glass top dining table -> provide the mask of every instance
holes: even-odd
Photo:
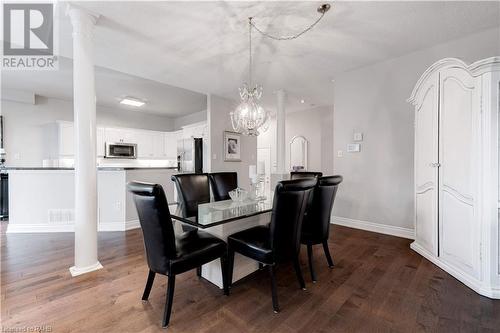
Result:
[[[172,218],[179,221],[199,228],[204,229],[227,223],[262,214],[267,213],[272,211],[273,197],[272,193],[263,199],[258,200],[247,199],[241,202],[230,200],[211,202],[198,205],[198,217],[194,216],[184,216],[181,208],[179,204],[175,203],[169,205],[170,214]]]

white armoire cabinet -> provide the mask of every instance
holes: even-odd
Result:
[[[499,199],[499,123],[500,89],[500,57],[493,57],[467,65],[461,60],[450,58],[440,60],[428,68],[417,83],[409,100],[415,107],[415,240],[410,247],[480,294],[493,298],[500,298]]]

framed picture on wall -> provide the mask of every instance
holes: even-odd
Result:
[[[236,132],[224,131],[223,140],[224,161],[233,161],[237,162],[241,161],[241,134]]]

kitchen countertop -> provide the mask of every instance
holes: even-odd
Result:
[[[101,166],[96,168],[99,170],[109,170],[113,171],[130,170],[134,170],[155,169],[160,169],[177,170],[177,167],[125,167],[105,166]],[[56,167],[0,167],[0,171],[21,170],[74,170],[74,168]]]

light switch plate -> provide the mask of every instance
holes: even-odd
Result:
[[[351,152],[349,153],[356,152],[360,152],[360,144],[348,144],[347,147],[347,152]]]
[[[353,136],[353,140],[356,141],[363,141],[363,133],[359,132],[355,132]]]
[[[338,150],[337,153],[337,157],[341,158],[342,156],[343,158],[343,151],[342,150]]]

